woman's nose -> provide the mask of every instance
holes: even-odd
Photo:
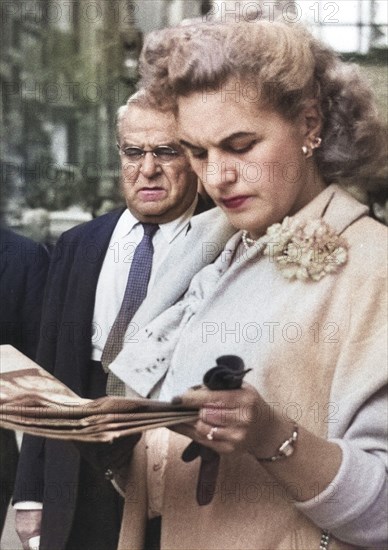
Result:
[[[203,166],[203,173],[201,178],[205,185],[216,187],[232,184],[237,182],[239,177],[239,167],[238,162],[235,161],[222,156],[209,155],[208,160]]]

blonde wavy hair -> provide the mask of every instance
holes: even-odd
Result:
[[[322,146],[315,153],[316,162],[325,181],[330,182],[372,170],[382,158],[384,143],[384,135],[370,87],[361,74],[357,65],[343,62],[333,50],[315,38],[304,26],[279,22],[259,21],[221,24],[207,23],[195,23],[191,25],[154,31],[146,38],[140,60],[141,83],[158,108],[177,110],[177,98],[191,93],[217,90],[233,76],[261,91],[257,99],[259,105],[267,104],[290,120],[295,119],[304,107],[306,100],[312,98],[317,99],[323,119]]]

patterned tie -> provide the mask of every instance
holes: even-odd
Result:
[[[154,250],[152,242],[153,237],[159,226],[155,224],[142,224],[144,231],[143,238],[135,250],[127,281],[124,297],[118,314],[110,331],[102,354],[101,361],[105,372],[108,372],[107,389],[107,394],[117,396],[125,396],[125,385],[112,373],[108,369],[109,364],[114,360],[121,350],[123,346],[125,334],[129,323],[146,296],[152,265],[153,254]]]

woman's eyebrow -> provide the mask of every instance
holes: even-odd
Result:
[[[217,143],[214,145],[222,146],[234,139],[249,137],[255,138],[258,135],[254,132],[247,132],[241,131],[232,134],[225,137]],[[203,147],[196,145],[194,145],[189,142],[185,140],[181,139],[180,144],[189,148],[191,148],[202,149]]]
[[[222,145],[232,140],[241,138],[252,137],[257,137],[256,133],[254,132],[247,132],[241,131],[232,134],[222,139],[218,144]]]

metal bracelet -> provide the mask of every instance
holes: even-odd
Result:
[[[256,460],[260,462],[273,462],[290,457],[294,453],[295,447],[298,437],[298,426],[296,423],[293,428],[292,436],[281,444],[276,455],[269,457],[264,458],[260,458],[256,457]]]

